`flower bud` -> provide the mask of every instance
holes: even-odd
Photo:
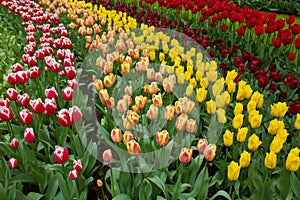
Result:
[[[254,151],[258,149],[258,148],[262,143],[259,139],[257,135],[253,134],[249,137],[248,142],[248,149],[252,151]]]
[[[13,88],[9,88],[8,90],[7,88],[6,95],[9,100],[13,101],[17,100],[18,96],[18,92]]]
[[[193,152],[193,150],[188,148],[183,148],[180,153],[179,158],[179,160],[183,163],[187,163],[191,160]]]
[[[136,156],[140,154],[141,148],[140,150],[140,145],[134,140],[130,140],[132,141],[128,141],[126,145],[127,149],[127,150],[129,153],[130,154]]]
[[[203,154],[204,156],[207,161],[211,161],[215,158],[216,154],[216,145],[214,144],[210,144],[204,149]]]
[[[133,134],[129,131],[125,131],[123,137],[123,142],[126,146],[127,144],[127,142],[133,140],[134,140],[134,138]]]
[[[111,137],[113,142],[118,143],[122,141],[122,132],[121,130],[117,128],[113,128],[111,132]]]
[[[63,89],[62,92],[62,96],[64,100],[72,100],[73,99],[74,91],[71,87],[67,87]]]
[[[25,125],[31,124],[33,120],[33,116],[31,112],[27,109],[22,109],[24,110],[20,111],[19,115],[20,121],[22,124],[27,124]]]
[[[55,161],[59,164],[61,164],[67,161],[69,157],[69,153],[67,148],[65,147],[61,147],[56,145],[55,148],[54,157]]]
[[[36,138],[36,136],[33,130],[33,128],[26,128],[24,132],[24,139],[29,143],[33,142]]]
[[[197,148],[199,152],[199,153],[203,153],[203,152],[207,146],[208,144],[208,142],[206,138],[202,138],[198,141],[197,146]]]
[[[19,146],[19,142],[18,139],[14,138],[13,138],[10,143],[10,147],[13,148],[17,148]]]
[[[112,151],[109,149],[108,149],[104,151],[102,157],[104,162],[108,163],[111,162],[113,155],[112,156]]]
[[[69,176],[72,180],[76,180],[78,177],[78,171],[74,169],[75,170],[73,170],[69,172]]]
[[[162,130],[164,131],[158,132],[156,134],[156,141],[158,145],[162,146],[166,146],[168,143],[169,138],[169,134],[167,130]]]
[[[29,106],[30,102],[30,99],[27,93],[25,93],[21,95],[18,95],[17,99],[19,104],[21,105],[19,106],[25,106],[23,107],[28,106]]]
[[[158,107],[154,106],[156,105],[151,104],[149,110],[147,112],[147,118],[151,120],[153,120],[157,118],[158,114],[159,110],[158,112]]]
[[[18,162],[15,158],[11,158],[8,162],[8,167],[12,169],[17,167],[18,166]]]
[[[83,167],[82,166],[81,160],[74,160],[73,163],[73,169],[77,171],[81,171]]]

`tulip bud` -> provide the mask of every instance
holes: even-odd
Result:
[[[103,152],[103,157],[102,155],[104,162],[108,163],[111,162],[113,156],[111,151],[112,150],[108,149]]]
[[[74,121],[72,116],[70,114],[69,110],[65,109],[61,109],[58,113],[57,117],[58,121],[60,124],[61,125],[65,127],[67,127],[73,125]]]
[[[206,138],[202,138],[198,141],[197,146],[197,148],[199,152],[199,153],[203,153],[203,152],[207,146],[208,144],[208,142]]]
[[[10,143],[10,147],[13,148],[17,148],[19,146],[19,142],[18,139],[14,138],[13,138]]]
[[[29,143],[33,142],[35,140],[36,136],[33,130],[33,128],[26,128],[24,132],[24,139]]]
[[[228,180],[233,181],[237,180],[239,176],[240,172],[241,166],[237,165],[239,164],[235,162],[233,160],[228,167],[227,176],[228,176]]]
[[[133,134],[129,131],[125,131],[123,137],[123,142],[126,146],[127,144],[127,142],[133,140],[134,140],[134,138]]]
[[[55,161],[59,164],[61,164],[67,161],[69,157],[69,153],[67,148],[65,147],[61,147],[56,145],[55,148],[54,157]]]
[[[27,109],[22,109],[24,110],[20,111],[19,115],[20,121],[22,124],[27,124],[25,125],[31,124],[33,120],[33,116],[31,112]]]
[[[187,119],[188,121],[188,116],[184,113],[179,116],[178,117],[176,121],[175,126],[179,131],[184,131],[186,129]]]
[[[27,93],[25,93],[21,95],[18,95],[17,99],[19,104],[21,104],[19,105],[26,107],[24,106],[29,106],[30,102],[30,99]]]
[[[115,77],[114,74],[110,73],[110,74],[104,77],[104,84],[106,88],[111,88],[113,85],[115,81]]]
[[[8,167],[12,169],[17,167],[18,166],[18,162],[15,158],[11,158],[8,162]]]
[[[73,169],[77,171],[81,171],[83,167],[82,166],[81,160],[74,160],[73,163]]]
[[[152,103],[148,111],[147,112],[147,118],[151,120],[153,120],[157,118],[158,114],[159,110],[158,112],[158,107],[157,107],[154,105]]]
[[[186,130],[187,132],[191,133],[195,133],[197,129],[197,127],[196,120],[190,119],[188,121],[187,119]]]
[[[216,154],[216,145],[214,144],[210,144],[204,149],[203,154],[204,156],[207,161],[211,161],[215,158]]]
[[[271,151],[270,153],[266,153],[266,156],[264,162],[265,167],[267,167],[269,169],[274,169],[276,167],[277,159],[277,154],[276,156],[275,152]]]
[[[249,166],[250,164],[251,158],[251,154],[248,152],[244,150],[240,157],[239,161],[241,168],[245,168]]]
[[[8,90],[7,88],[6,94],[9,100],[13,101],[17,100],[18,96],[18,92],[14,89],[13,88],[9,88]]]
[[[108,101],[107,102],[107,108],[111,110],[115,107],[115,102],[113,97],[110,97]]]
[[[111,137],[113,142],[118,143],[122,141],[122,132],[121,130],[117,128],[113,128],[111,132]]]
[[[74,169],[75,170],[73,170],[69,172],[69,176],[72,180],[76,180],[78,177],[78,171]]]
[[[30,107],[33,112],[37,113],[41,113],[45,111],[45,107],[43,102],[42,102],[40,98],[39,98],[35,100],[30,100]]]
[[[79,121],[82,117],[82,114],[80,108],[76,107],[78,106],[74,106],[69,109],[69,114],[72,118],[72,121],[77,122],[75,121]]]
[[[46,98],[52,99],[53,98],[58,98],[58,94],[54,87],[47,89],[45,91]]]
[[[128,153],[135,156],[139,155],[141,150],[140,147],[140,145],[134,140],[130,140],[132,141],[128,141],[126,145]]]
[[[158,145],[162,146],[166,146],[168,143],[169,138],[169,134],[167,130],[162,130],[164,131],[158,132],[156,134],[156,141]]]
[[[106,105],[108,100],[110,99],[108,98],[110,98],[107,90],[105,89],[101,89],[99,93],[100,100],[103,105]]]
[[[161,107],[163,104],[161,93],[160,93],[156,95],[154,93],[152,96],[152,100],[154,105],[158,107]]]
[[[183,163],[187,163],[191,160],[193,152],[193,150],[188,148],[183,148],[181,151],[181,152],[179,156],[179,160]]]
[[[73,99],[74,91],[71,87],[67,87],[63,89],[62,92],[62,96],[64,100],[72,100]]]

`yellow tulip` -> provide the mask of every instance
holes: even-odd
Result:
[[[189,84],[186,88],[186,94],[188,97],[192,96],[193,92],[193,85]]]
[[[219,123],[222,123],[223,124],[227,122],[226,114],[224,109],[220,108],[216,111]]]
[[[223,136],[224,145],[228,147],[230,147],[233,143],[233,137],[234,133],[229,131],[230,130],[226,130]]]
[[[215,101],[211,100],[206,102],[207,113],[210,114],[214,114],[216,111],[216,105]]]
[[[203,73],[199,70],[197,70],[196,73],[196,80],[199,81],[200,81],[201,77],[202,79]]]
[[[246,138],[248,132],[248,128],[247,127],[243,127],[243,128],[238,129],[237,137],[237,141],[239,142],[243,142],[247,139]]]
[[[227,84],[232,81],[237,77],[238,73],[234,70],[230,71],[229,72],[228,70],[227,75],[225,79],[226,84]]]
[[[262,114],[256,114],[258,115],[254,115],[250,121],[250,124],[251,128],[256,128],[260,127],[262,120],[263,117]]]
[[[286,102],[279,102],[276,104],[271,105],[271,115],[274,117],[284,117],[284,116],[288,110],[288,108],[286,104]]]
[[[275,152],[271,151],[270,153],[266,153],[266,156],[264,162],[265,167],[267,167],[269,169],[274,169],[276,167],[277,159],[277,154],[276,156]]]
[[[244,114],[243,116],[243,114],[239,114],[235,115],[235,116],[232,121],[232,125],[234,129],[242,128],[241,127],[243,123]]]
[[[253,92],[253,91],[250,85],[246,85],[244,88],[244,97],[247,99],[249,99],[251,96]]]
[[[208,72],[206,72],[206,75],[209,82],[215,82],[217,80],[218,74],[217,70],[210,68]]]
[[[251,100],[255,101],[257,104],[256,103],[256,108],[261,108],[263,105],[264,100],[263,95],[264,94],[260,94],[257,90],[256,93],[255,91],[251,97]]]
[[[241,103],[236,103],[234,110],[234,115],[241,114],[243,113],[243,104]]]
[[[216,96],[216,104],[217,108],[224,108],[226,103],[226,98],[225,93],[223,93]]]
[[[299,152],[300,152],[299,148],[296,147],[296,148],[291,149],[287,157],[286,164],[286,169],[293,172],[299,171],[298,170],[300,166],[300,161]]]
[[[249,113],[254,110],[256,110],[256,107],[257,103],[255,101],[251,100],[250,100],[247,105],[247,109],[248,113]]]
[[[277,154],[278,154],[283,147],[284,141],[279,138],[274,137],[270,145],[270,150]]]
[[[300,130],[300,114],[297,114],[296,120],[294,124],[294,127],[296,130]]]
[[[279,138],[284,142],[282,143],[286,142],[287,138],[288,134],[289,135],[286,129],[282,129],[280,130],[279,130],[274,138]]]
[[[232,161],[228,167],[227,172],[227,176],[230,181],[234,181],[238,179],[239,177],[241,166],[237,165],[239,164],[237,163],[233,161]]]
[[[225,94],[226,102],[225,101],[226,105],[229,105],[231,100],[230,98],[231,98],[229,93],[227,92],[229,91],[225,91],[224,94]]]
[[[204,88],[207,88],[209,83],[208,80],[208,79],[206,76],[205,78],[201,78],[200,81],[200,86]]]
[[[207,90],[204,88],[197,88],[196,91],[196,98],[199,103],[203,102],[206,98],[207,94]]]
[[[236,90],[236,83],[233,81],[231,81],[227,84],[228,88],[227,89],[230,94],[233,94]]]
[[[252,151],[254,151],[258,149],[258,148],[262,143],[259,139],[257,135],[255,134],[253,134],[249,137],[248,142],[248,149]]]
[[[214,84],[212,87],[212,91],[214,97],[215,95],[215,97],[221,93],[224,88],[224,82],[223,77],[222,79],[218,79]]]
[[[274,120],[271,120],[268,128],[268,132],[272,135],[276,135],[279,130],[284,129],[285,126],[283,121],[280,121],[276,119],[272,119]]]
[[[240,157],[239,161],[241,168],[245,168],[249,166],[250,164],[251,158],[251,154],[248,152],[244,150]]]

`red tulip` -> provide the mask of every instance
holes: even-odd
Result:
[[[289,15],[288,19],[287,17],[286,19],[286,23],[290,25],[294,23],[296,16],[294,15]]]
[[[63,89],[62,92],[62,96],[64,100],[72,100],[73,99],[74,91],[71,87],[67,87]]]
[[[72,180],[76,180],[78,177],[78,171],[74,169],[75,170],[73,170],[69,172],[69,176]]]
[[[54,158],[57,163],[60,164],[61,164],[67,161],[69,157],[69,153],[67,148],[65,147],[55,146]]]
[[[83,167],[82,168],[82,164],[80,160],[74,160],[73,165],[73,169],[77,171],[81,171]]]
[[[264,26],[262,25],[256,25],[254,28],[256,36],[257,34],[258,36],[263,34],[264,32]]]
[[[19,114],[20,122],[23,124],[27,124],[25,125],[31,124],[33,120],[33,116],[31,112],[27,109],[23,109],[23,110],[19,112]]]
[[[281,45],[281,39],[279,38],[276,39],[272,38],[272,42],[275,48],[279,48]],[[300,45],[299,43],[299,47],[300,49]],[[299,40],[299,42],[300,42],[300,41]],[[295,43],[295,45],[296,45],[296,44]],[[297,47],[296,46],[296,48],[297,48]]]
[[[8,73],[7,79],[8,83],[12,85],[16,84],[17,83],[16,74],[14,73],[10,73],[9,75]]]
[[[70,115],[70,114],[69,110],[65,109],[61,109],[58,113],[57,117],[58,121],[59,122],[61,126],[67,127],[73,125],[74,123],[73,117],[71,116]]]
[[[38,78],[40,74],[40,68],[35,66],[33,67],[31,67],[28,72],[28,74],[29,78],[34,79]]]
[[[296,49],[300,49],[300,37],[299,35],[295,41],[295,45]]]
[[[10,146],[12,148],[17,148],[19,146],[19,142],[18,139],[14,138],[11,140],[9,147]]]
[[[18,166],[18,162],[15,158],[11,158],[8,162],[8,167],[12,169],[17,167]]]
[[[13,113],[10,107],[9,108],[9,104],[8,106],[0,106],[0,119],[4,121],[8,121],[12,119],[13,117]]]
[[[36,138],[36,136],[33,130],[33,128],[26,128],[24,132],[24,137],[25,141],[27,141],[29,143],[33,142]]]
[[[9,88],[8,90],[7,88],[6,95],[9,100],[13,101],[17,100],[18,96],[18,92],[13,88]]]
[[[53,86],[52,88],[48,89],[45,90],[46,99],[47,98],[51,99],[54,98],[58,98],[58,96],[57,92]]]
[[[56,101],[54,98],[50,99],[46,98],[45,101],[45,105],[44,103],[45,107],[45,112],[48,116],[55,112],[57,110],[57,106]]]
[[[41,113],[45,111],[45,106],[43,102],[42,102],[40,98],[34,100],[30,100],[30,107],[33,112],[37,113]]]
[[[179,156],[179,160],[183,163],[187,163],[191,160],[193,152],[193,151],[192,149],[184,148],[181,150],[181,152]]]
[[[288,59],[292,61],[293,60],[295,60],[296,56],[294,53],[289,53],[288,55]]]
[[[27,83],[28,82],[28,78],[29,78],[27,74],[27,72],[23,71],[19,71],[17,72],[16,73],[16,82],[22,84]]]
[[[11,66],[12,71],[16,73],[16,72],[21,71],[23,71],[23,66],[19,63],[17,63]]]

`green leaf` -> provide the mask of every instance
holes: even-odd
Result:
[[[54,198],[55,194],[56,195],[58,187],[58,183],[57,178],[54,175],[50,176],[50,180],[49,178],[47,190],[45,194],[47,200],[55,199]]]
[[[27,199],[30,200],[38,200],[42,198],[43,196],[44,198],[44,195],[39,193],[31,192],[27,195]]]
[[[213,200],[217,197],[220,197],[221,196],[229,200],[231,200],[231,198],[229,194],[225,191],[223,190],[221,190],[219,191],[210,198],[209,200]]]
[[[131,200],[131,197],[126,194],[122,193],[120,194],[119,194],[115,197],[111,200]]]
[[[291,172],[290,177],[291,188],[297,199],[300,199],[300,189],[299,191],[300,185],[300,181],[298,176],[297,178],[296,172]]]
[[[284,169],[280,177],[279,187],[280,189],[280,195],[282,199],[287,199],[287,197],[291,191],[290,173],[290,172],[285,169]]]
[[[168,194],[164,183],[162,181],[158,176],[153,176],[155,177],[149,177],[148,180],[149,180],[153,183],[163,192],[165,197],[168,198]]]

